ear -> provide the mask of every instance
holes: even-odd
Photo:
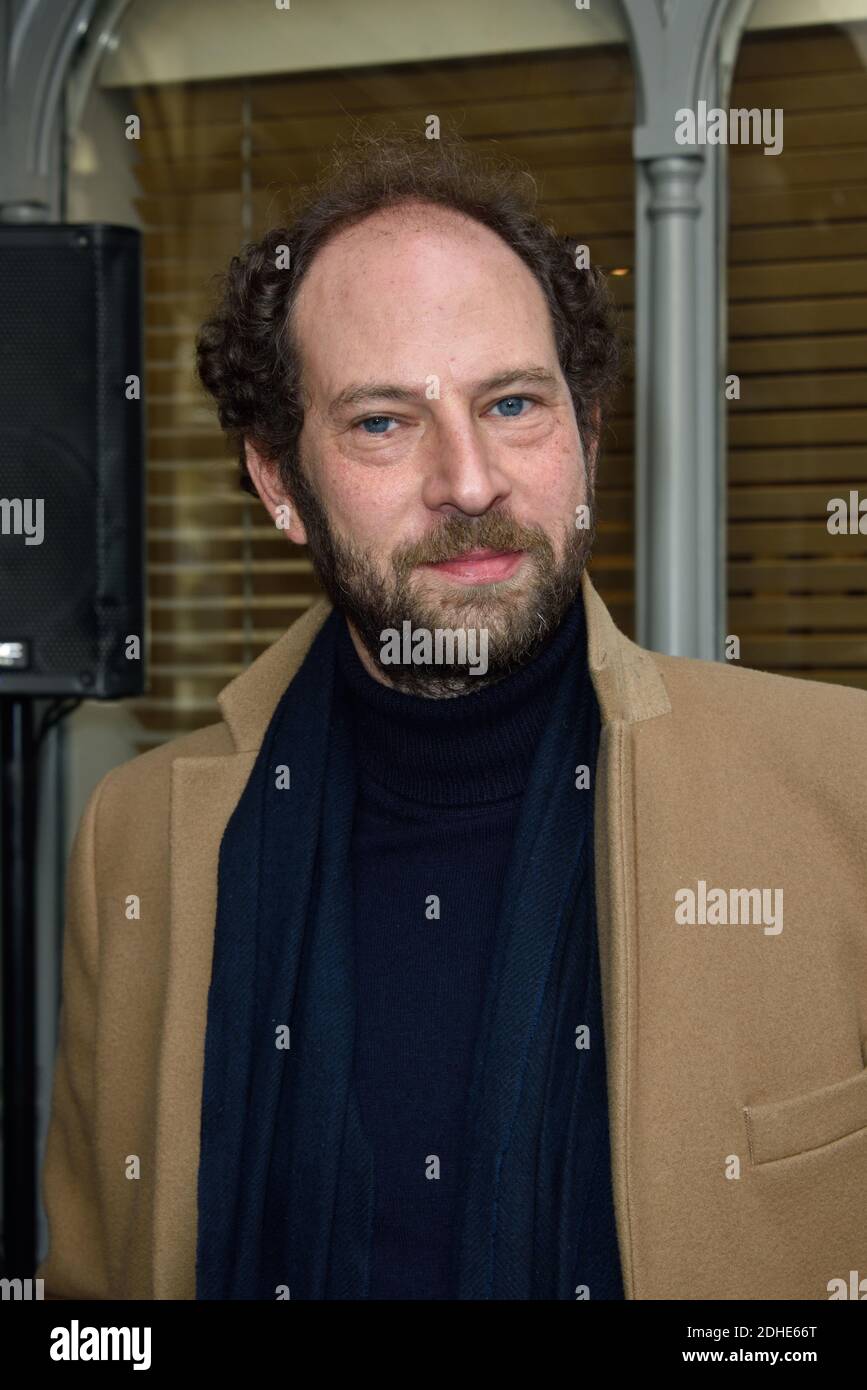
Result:
[[[306,545],[307,535],[291,496],[285,489],[280,478],[277,464],[260,453],[250,440],[245,439],[244,445],[247,468],[255,489],[275,523],[294,544]]]

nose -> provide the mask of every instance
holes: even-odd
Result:
[[[463,414],[439,419],[429,434],[424,460],[423,502],[430,510],[469,515],[482,515],[509,495],[511,487],[500,466],[494,441],[485,437],[481,426]]]

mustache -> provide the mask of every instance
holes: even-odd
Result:
[[[477,520],[470,518],[448,518],[437,531],[402,549],[393,558],[398,572],[407,573],[418,565],[439,563],[457,558],[470,550],[488,549],[494,551],[547,551],[551,549],[551,542],[542,528],[521,526],[514,519],[503,514],[492,514]]]

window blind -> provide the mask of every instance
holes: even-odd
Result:
[[[856,490],[867,497],[867,75],[864,55],[845,32],[826,28],[745,37],[739,54],[731,98],[732,107],[784,108],[784,148],[779,156],[764,156],[760,147],[730,147],[729,371],[740,377],[740,399],[728,403],[728,631],[741,637],[741,662],[775,672],[867,688],[867,535],[829,535],[827,502]]]

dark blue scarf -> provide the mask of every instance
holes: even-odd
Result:
[[[365,1299],[375,1176],[352,1082],[355,1013],[350,849],[356,778],[347,714],[335,694],[336,636],[343,616],[333,610],[275,710],[250,777],[221,842],[213,970],[208,1002],[198,1187],[197,1299]],[[593,792],[600,720],[582,631],[559,682],[521,808],[474,1063],[461,1226],[454,1250],[453,1285],[457,1299],[575,1299],[586,1285],[591,1299],[623,1298],[611,1189],[604,1045],[593,883]],[[590,788],[576,789],[577,765],[590,766]],[[576,1047],[576,1029],[587,1026],[590,1047]]]

